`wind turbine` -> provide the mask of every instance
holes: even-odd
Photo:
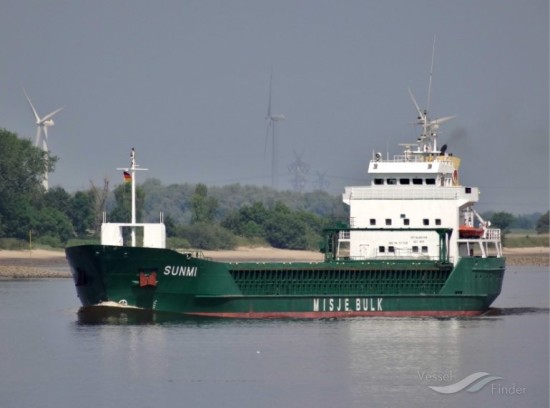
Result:
[[[35,117],[37,129],[36,133],[35,142],[35,147],[41,147],[43,151],[49,153],[48,146],[48,127],[53,126],[54,124],[53,117],[62,110],[65,108],[63,107],[59,108],[53,111],[41,118],[38,114],[24,88],[23,90],[24,93],[32,111]],[[48,182],[48,171],[46,170],[44,177],[43,184],[45,189],[48,190],[49,187]]]
[[[275,188],[277,184],[277,173],[278,169],[277,162],[277,154],[276,131],[276,126],[278,122],[285,120],[285,116],[282,114],[273,114],[271,111],[272,89],[272,82],[273,72],[271,72],[269,88],[268,106],[266,118],[267,122],[266,135],[265,141],[264,156],[267,148],[268,139],[271,133],[272,144],[272,148],[271,179],[271,187]]]

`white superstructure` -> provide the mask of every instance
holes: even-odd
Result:
[[[368,169],[371,179],[370,186],[346,187],[342,200],[350,207],[350,231],[342,232],[339,241],[339,250],[347,252],[352,259],[407,258],[422,258],[439,259],[441,241],[437,229],[452,229],[445,237],[450,262],[456,263],[461,256],[502,256],[499,229],[489,229],[489,223],[484,221],[474,209],[474,204],[479,202],[479,188],[462,185],[459,180],[460,159],[447,152],[447,145],[437,148],[437,130],[440,124],[455,117],[429,120],[426,111],[421,112],[412,97],[419,112],[419,123],[422,127],[422,132],[416,143],[405,145],[404,153],[385,160],[380,153],[373,154]]]

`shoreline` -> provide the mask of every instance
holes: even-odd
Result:
[[[66,260],[64,251],[47,250],[37,249],[32,251],[26,250],[0,250],[0,279],[24,279],[47,278],[70,278],[71,274]]]
[[[24,279],[47,278],[70,278],[71,274],[63,251],[37,249],[33,250],[0,250],[0,279]],[[202,251],[205,257],[218,261],[233,262],[261,261],[270,262],[292,262],[297,261],[318,262],[323,260],[323,255],[319,252],[311,251],[289,250],[264,247],[240,247],[234,250]],[[550,247],[534,247],[532,248],[503,248],[503,254],[506,258],[506,266],[550,266]]]

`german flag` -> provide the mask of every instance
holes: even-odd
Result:
[[[132,177],[130,173],[126,171],[124,171],[123,174],[124,182],[129,183],[132,181]]]

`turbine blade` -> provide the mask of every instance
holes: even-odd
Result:
[[[41,122],[45,122],[45,121],[50,119],[55,115],[64,109],[64,105],[63,107],[57,109],[48,114],[41,119]]]
[[[434,33],[433,45],[432,50],[432,56],[430,72],[429,80],[428,93],[427,105],[426,106],[426,111],[429,112],[430,107],[431,91],[433,72],[434,63],[435,49],[436,37]]]
[[[30,106],[33,113],[35,117],[36,122],[39,123],[40,121],[40,119],[29,97],[24,88],[23,87],[23,91]]]

